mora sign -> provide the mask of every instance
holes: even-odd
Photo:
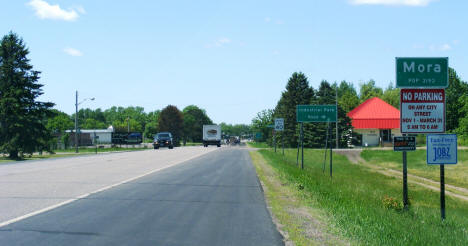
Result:
[[[448,87],[448,57],[436,58],[402,58],[396,57],[396,86],[400,88],[444,88]]]
[[[402,89],[400,93],[401,110],[400,114],[401,133],[445,133],[445,89]]]

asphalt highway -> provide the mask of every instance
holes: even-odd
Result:
[[[226,147],[202,155],[184,162],[96,193],[44,212],[0,227],[0,245],[257,245],[283,245],[282,237],[276,229],[267,210],[262,191],[248,153],[245,149]]]

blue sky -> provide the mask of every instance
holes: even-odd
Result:
[[[395,57],[427,56],[432,57],[449,57],[449,65],[455,69],[464,81],[468,79],[468,47],[467,18],[468,1],[442,0],[375,0],[233,1],[164,1],[58,0],[0,0],[0,34],[5,35],[11,30],[23,38],[30,50],[30,59],[36,70],[43,71],[40,83],[44,84],[44,94],[40,99],[56,102],[56,108],[70,114],[74,112],[75,89],[79,91],[80,99],[95,97],[95,101],[84,102],[80,107],[107,109],[112,106],[142,106],[148,112],[173,104],[182,109],[191,103],[203,108],[215,122],[250,123],[255,114],[264,109],[274,108],[291,74],[297,71],[305,73],[313,87],[317,88],[321,80],[332,82],[345,80],[353,83],[357,89],[360,83],[374,79],[378,86],[385,88],[395,81]]]

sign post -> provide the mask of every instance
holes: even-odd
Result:
[[[296,113],[296,117],[297,121],[301,123],[301,133],[302,155],[302,160],[303,158],[303,122],[326,122],[328,123],[337,121],[337,105],[297,105]],[[332,141],[330,136],[330,177],[332,174]],[[331,135],[330,128],[328,128],[326,133]],[[301,164],[302,170],[303,168],[303,159]]]
[[[456,134],[428,134],[426,139],[427,149],[427,165],[440,165],[440,182],[441,190],[440,197],[441,217],[443,221],[445,218],[445,181],[444,164],[457,164],[457,138]]]
[[[408,199],[407,177],[407,151],[415,151],[416,149],[416,141],[414,136],[405,136],[401,137],[394,137],[393,142],[394,147],[394,151],[401,151],[403,152],[402,156],[403,162],[403,204],[405,209],[407,209],[409,204]]]
[[[448,75],[448,57],[396,57],[395,67],[396,71],[396,87],[401,88],[400,95],[400,128],[402,135],[406,138],[406,133],[445,133],[445,92],[444,88],[448,87],[449,80]],[[415,141],[407,139],[396,139],[394,143],[394,151],[402,151],[403,163],[403,199],[404,207],[408,208],[407,165],[407,151],[413,149],[413,142],[415,147]]]
[[[275,118],[275,134],[276,136],[276,132],[280,131],[284,131],[284,118]],[[282,153],[284,156],[284,147],[283,134],[281,134],[282,149]],[[275,139],[275,153],[276,151],[276,137]]]

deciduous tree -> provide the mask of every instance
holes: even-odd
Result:
[[[161,111],[159,118],[159,130],[162,132],[166,131],[171,133],[173,136],[174,145],[179,146],[181,138],[182,138],[183,130],[183,115],[181,111],[175,106],[171,105],[169,105]]]

